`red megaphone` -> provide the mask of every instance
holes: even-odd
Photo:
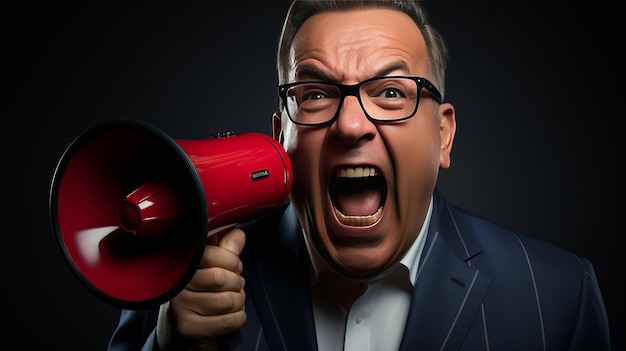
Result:
[[[91,292],[108,303],[122,308],[135,309],[158,305],[170,299],[186,285],[197,268],[209,235],[230,226],[268,214],[282,204],[288,196],[292,183],[292,167],[288,156],[280,144],[269,136],[259,133],[233,134],[229,132],[216,134],[206,140],[187,140],[173,139],[149,124],[129,120],[104,122],[84,131],[66,149],[55,170],[50,191],[50,214],[55,238],[71,270]]]

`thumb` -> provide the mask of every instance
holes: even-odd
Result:
[[[246,238],[245,234],[242,229],[236,228],[232,228],[220,233],[221,238],[219,241],[219,245],[220,247],[233,253],[236,255],[240,254],[245,244]]]

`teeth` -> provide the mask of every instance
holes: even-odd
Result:
[[[346,225],[353,226],[367,226],[372,225],[378,221],[382,214],[382,205],[374,214],[362,216],[353,216],[344,214],[336,208],[333,208],[340,222]],[[375,176],[378,174],[376,168],[372,167],[365,167],[359,166],[357,167],[345,167],[337,170],[336,177],[341,178],[358,178]]]
[[[374,214],[365,216],[350,216],[346,215],[341,212],[336,208],[334,208],[336,214],[339,220],[343,224],[353,226],[366,226],[371,225],[375,223],[380,219],[382,212],[382,207],[378,207],[380,208]]]
[[[355,178],[373,176],[377,175],[376,169],[372,167],[352,167],[348,168],[342,168],[337,171],[335,176],[342,178]]]

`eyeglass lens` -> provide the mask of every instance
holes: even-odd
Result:
[[[412,116],[415,112],[419,96],[419,88],[417,82],[409,78],[382,78],[369,81],[361,85],[358,93],[361,105],[367,115],[372,119],[388,121],[402,119]],[[350,94],[343,93],[338,85],[326,83],[318,83],[313,82],[295,85],[287,90],[286,95],[287,99],[286,103],[287,111],[292,119],[299,123],[310,124],[316,124],[328,122],[337,114],[343,97]]]

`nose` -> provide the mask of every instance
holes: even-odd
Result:
[[[336,120],[331,126],[330,130],[337,138],[346,143],[353,144],[366,140],[371,140],[375,135],[377,131],[376,127],[373,122],[368,119],[356,96],[346,96],[340,109]]]

